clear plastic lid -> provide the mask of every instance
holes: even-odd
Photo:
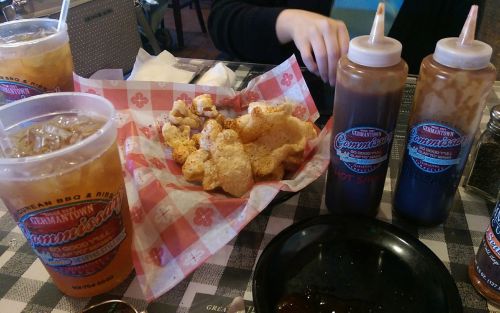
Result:
[[[474,39],[474,35],[476,26],[478,7],[477,5],[473,5],[470,10],[469,14],[459,37],[444,38],[437,42],[435,51],[432,58],[437,62],[443,65],[454,68],[474,70],[485,68],[489,65],[492,54],[492,48],[488,44]]]
[[[0,23],[0,58],[24,58],[22,57],[46,53],[58,48],[69,41],[69,37],[67,31],[67,25],[64,23],[62,30],[57,31],[58,20],[47,18],[36,18],[32,19],[17,20],[3,23]],[[21,42],[14,39],[17,36],[29,34]],[[30,40],[25,39],[32,35],[34,39]]]
[[[351,40],[347,56],[348,59],[353,62],[364,66],[373,67],[388,67],[398,64],[401,60],[401,56],[402,46],[400,42],[392,38],[384,36],[384,12],[385,10],[384,3],[379,3],[371,31],[370,35],[356,37]]]
[[[115,117],[115,110],[111,102],[103,97],[91,94],[78,92],[60,92],[58,93],[48,93],[22,99],[0,107],[0,121],[7,133],[14,133],[33,124],[47,120],[59,115],[69,115],[80,114],[106,120],[105,124],[96,132],[82,140],[70,146],[54,151],[43,154],[18,158],[9,158],[0,157],[0,180],[29,180],[63,174],[91,161],[101,155],[116,139],[117,131]]]

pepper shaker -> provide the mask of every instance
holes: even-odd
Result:
[[[479,138],[471,160],[472,163],[470,172],[466,178],[464,186],[466,190],[481,195],[491,202],[495,202],[498,193],[500,188],[500,105],[496,105],[491,109],[490,118],[486,128]]]

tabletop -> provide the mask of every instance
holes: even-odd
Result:
[[[223,312],[234,297],[241,296],[246,300],[247,312],[254,312],[252,305],[252,275],[256,262],[263,250],[274,236],[291,224],[315,216],[328,213],[324,203],[325,174],[297,194],[288,194],[275,201],[251,222],[228,244],[174,288],[151,303],[145,302],[134,274],[130,275],[127,280],[107,294],[89,298],[70,298],[58,291],[43,266],[32,251],[30,246],[4,206],[0,204],[0,311],[12,313],[25,312],[50,312],[55,313],[78,312],[90,305],[109,299],[122,299],[149,313],[188,312]],[[409,77],[405,89],[381,204],[378,219],[392,223],[415,236],[435,253],[448,269],[455,281],[461,296],[465,312],[500,312],[500,308],[489,305],[475,290],[468,280],[467,266],[475,254],[486,229],[493,205],[459,187],[453,207],[445,223],[434,227],[419,228],[393,215],[391,201],[404,144],[405,129],[416,81],[414,77]],[[332,90],[310,75],[305,73],[306,80],[321,114],[320,125],[326,120],[331,112]],[[241,89],[252,78],[269,69],[269,65],[227,62],[228,66],[235,71],[237,79],[235,89]],[[215,61],[181,59],[180,63],[208,68]],[[488,107],[500,100],[500,82],[496,82],[493,92],[488,99]],[[488,119],[489,109],[485,109],[481,125],[482,129]]]

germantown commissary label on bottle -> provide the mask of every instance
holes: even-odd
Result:
[[[392,140],[392,133],[388,133],[382,129],[370,127],[357,127],[338,133],[335,138],[334,143],[334,147],[339,158],[350,170],[356,173],[366,174],[372,172],[378,168],[383,162],[387,160],[390,144]]]
[[[462,145],[465,139],[459,132],[451,127],[437,123],[420,123],[413,127],[410,132],[407,146],[408,152],[416,166],[427,173],[440,173],[455,165],[460,163],[461,159]]]
[[[14,101],[33,96],[41,94],[44,92],[43,90],[30,85],[25,83],[12,81],[0,80],[0,91],[8,101]]]
[[[35,252],[44,264],[64,275],[79,277],[89,276],[101,270],[111,262],[115,255],[121,242],[126,238],[126,234],[121,213],[122,202],[125,198],[123,188],[110,199],[92,199],[59,206],[55,206],[27,214],[19,220],[19,225]]]

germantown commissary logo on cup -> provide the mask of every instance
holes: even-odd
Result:
[[[58,206],[51,206],[46,209],[27,214],[20,219],[19,226],[35,251],[44,264],[67,276],[84,277],[97,273],[110,263],[117,251],[121,242],[125,239],[126,235],[121,214],[121,208],[125,190],[121,191],[113,195],[111,199],[91,199]]]
[[[372,172],[378,168],[388,157],[388,152],[392,138],[392,133],[388,133],[382,129],[370,127],[357,127],[338,133],[335,138],[334,145],[336,152],[342,162],[353,172],[364,174]]]
[[[460,163],[460,159],[462,145],[465,139],[458,131],[451,127],[436,123],[422,123],[416,125],[411,129],[408,142],[408,152],[416,166],[427,173],[437,173],[445,171],[452,166]]]
[[[38,95],[43,93],[43,90],[34,87],[29,85],[18,82],[13,82],[0,80],[0,91],[8,101],[14,101],[33,96]]]

